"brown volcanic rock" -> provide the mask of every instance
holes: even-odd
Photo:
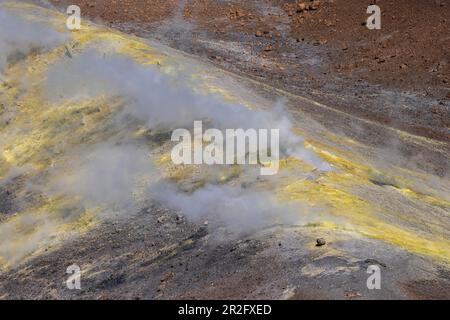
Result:
[[[348,94],[353,98],[342,104],[335,100],[322,102],[354,114],[358,108],[357,116],[391,125],[409,132],[448,141],[448,133],[441,120],[425,106],[441,103],[448,109],[448,95],[450,88],[450,30],[448,26],[450,19],[449,3],[445,1],[430,1],[425,6],[422,0],[388,0],[368,2],[364,0],[323,0],[319,1],[257,0],[242,1],[220,0],[111,0],[49,0],[63,9],[69,4],[79,4],[83,16],[94,20],[98,18],[127,32],[142,36],[150,36],[161,26],[167,29],[176,28],[175,32],[167,35],[155,34],[156,39],[168,41],[170,45],[193,54],[214,57],[214,62],[224,67],[256,78],[274,86],[286,88],[299,94],[323,90],[327,84],[335,88],[343,85],[334,81],[349,81],[345,87],[356,92]],[[399,93],[408,91],[412,94],[427,99],[436,99],[432,102],[415,102],[414,112],[405,113],[400,110],[395,119],[375,102],[375,108],[367,106],[372,95],[380,90]],[[377,3],[382,9],[382,30],[370,30],[364,25],[369,15],[365,12],[370,3]],[[207,39],[207,43],[219,41],[220,49],[204,48],[195,40],[199,38]],[[355,84],[366,86],[365,93],[361,93]],[[178,24],[188,22],[192,28],[188,30]],[[264,68],[263,65],[279,65],[284,68]],[[270,45],[274,48],[270,53],[263,50]],[[236,44],[233,48],[226,46],[227,42]],[[397,110],[402,104],[395,103]],[[321,94],[316,100],[325,97]],[[190,36],[186,37],[185,30]]]

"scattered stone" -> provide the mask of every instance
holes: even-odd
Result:
[[[367,259],[363,262],[366,264],[371,265],[377,265],[381,266],[385,268],[387,267],[387,265],[375,259]]]
[[[353,299],[351,298],[357,298],[362,297],[362,294],[360,292],[356,292],[357,291],[353,292],[348,292],[346,293],[346,297]]]
[[[306,10],[308,10],[307,4],[303,3],[298,3],[298,7],[297,12],[302,12]]]
[[[163,290],[165,289],[169,281],[173,279],[175,275],[173,272],[166,272],[163,277],[160,281],[160,284],[158,288],[158,291]]]
[[[320,5],[320,1],[319,0],[315,0],[310,6],[309,9],[311,10],[315,10],[319,9]]]
[[[326,244],[326,240],[323,238],[318,238],[316,241],[316,246],[322,246]]]
[[[161,224],[162,223],[163,223],[165,219],[164,218],[163,216],[162,216],[158,218],[157,221],[157,222]]]
[[[262,32],[258,30],[257,32],[256,30],[255,36],[258,37],[262,37],[263,35],[263,33]]]

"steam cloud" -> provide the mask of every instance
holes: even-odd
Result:
[[[93,49],[88,49],[72,59],[63,59],[51,67],[48,73],[47,92],[48,98],[56,104],[63,100],[81,100],[99,96],[120,97],[125,98],[125,108],[117,117],[131,116],[142,121],[153,130],[167,131],[182,127],[190,128],[195,120],[206,119],[216,128],[231,128],[280,129],[281,151],[285,154],[297,156],[323,170],[329,170],[329,165],[303,146],[303,139],[292,132],[293,125],[284,111],[282,103],[278,103],[271,111],[252,111],[242,104],[227,102],[218,94],[206,94],[198,92],[193,88],[202,85],[193,81],[187,70],[180,71],[177,79],[170,78],[155,66],[143,66],[128,57],[112,53],[103,54]],[[156,200],[173,209],[179,210],[194,219],[211,218],[221,224],[225,224],[235,231],[242,232],[277,223],[291,223],[298,219],[299,210],[303,210],[299,203],[278,204],[269,193],[223,185],[208,185],[189,194],[180,191],[175,184],[160,182],[150,188],[150,194]],[[127,177],[135,172],[143,172],[141,164],[134,163],[134,157],[123,156],[136,153],[117,146],[113,152],[102,147],[93,158],[91,162],[77,173],[76,183],[72,183],[69,192],[85,194],[87,198],[95,197],[100,201],[123,202],[123,198],[133,187],[133,181]]]
[[[279,103],[270,111],[252,111],[242,104],[227,102],[218,94],[198,92],[195,88],[203,85],[193,80],[188,70],[180,70],[177,78],[166,76],[157,66],[144,66],[125,56],[114,53],[106,53],[93,49],[88,49],[80,54],[62,58],[50,67],[47,75],[45,92],[49,101],[57,106],[60,102],[77,101],[103,96],[113,99],[120,97],[125,100],[125,107],[116,116],[117,124],[125,117],[133,117],[153,130],[169,131],[181,127],[190,128],[195,120],[206,120],[215,128],[250,129],[280,129],[281,153],[298,156],[321,169],[328,170],[328,164],[303,147],[303,139],[292,132],[293,125],[283,108],[283,104]],[[190,193],[181,192],[176,184],[160,181],[147,188],[149,181],[159,180],[160,176],[150,163],[149,151],[145,147],[121,143],[112,136],[110,141],[91,146],[81,146],[73,152],[79,154],[68,162],[65,167],[56,167],[49,170],[53,175],[44,191],[80,196],[86,205],[106,204],[131,209],[136,202],[136,194],[145,190],[146,195],[173,209],[178,210],[195,220],[210,219],[228,226],[235,231],[242,232],[277,223],[297,223],[299,209],[303,210],[299,203],[278,204],[270,192],[223,185],[207,185]],[[11,62],[36,50],[47,49],[64,43],[68,36],[43,25],[21,19],[0,8],[0,74],[4,71]],[[26,215],[6,224],[0,225],[0,236],[14,238],[14,230],[33,228],[32,236],[21,245],[21,252],[14,252],[9,241],[0,246],[0,255],[12,261],[18,260],[36,250],[39,243],[57,230],[57,224],[46,214],[31,218]]]
[[[280,129],[281,153],[296,156],[312,164],[321,170],[330,170],[329,165],[310,151],[304,148],[302,138],[292,133],[293,124],[286,115],[282,104],[278,103],[272,111],[252,111],[242,104],[226,102],[217,94],[202,94],[194,91],[195,85],[201,85],[194,82],[181,70],[177,81],[165,75],[156,67],[145,67],[136,63],[130,58],[115,54],[103,56],[95,50],[90,49],[74,59],[63,60],[49,70],[47,93],[50,99],[73,99],[78,100],[93,96],[108,95],[112,96],[117,95],[128,98],[126,113],[130,114],[139,119],[145,119],[149,128],[160,130],[171,130],[181,127],[191,127],[194,120],[207,119],[211,121],[212,126],[221,129],[232,128],[253,129]],[[190,80],[191,86],[186,85]]]
[[[302,216],[306,221],[307,212],[312,210],[304,208],[299,202],[283,203],[277,203],[270,192],[265,191],[247,190],[241,187],[212,185],[208,185],[195,191],[191,194],[181,192],[173,185],[166,184],[154,189],[154,197],[163,204],[171,208],[181,211],[196,221],[203,219],[209,219],[213,220],[214,225],[225,225],[232,231],[238,233],[253,231],[269,226],[277,224],[293,224],[300,223],[299,214],[302,210]]]
[[[13,265],[25,257],[35,252],[41,245],[43,243],[49,244],[51,240],[51,235],[57,233],[58,225],[50,214],[42,214],[34,216],[27,214],[17,216],[14,220],[0,224],[0,263],[3,258],[9,265]]]
[[[139,186],[143,183],[142,180],[147,176],[155,176],[156,174],[149,156],[144,149],[133,145],[118,145],[100,144],[102,145],[92,147],[87,150],[78,150],[83,155],[83,159],[72,161],[68,165],[76,170],[65,169],[66,174],[53,180],[49,192],[53,194],[55,193],[62,192],[66,194],[82,196],[84,201],[91,204],[96,205],[108,204],[116,206],[120,209],[126,207],[130,208],[134,202],[134,196],[140,190]]]
[[[56,31],[47,26],[33,22],[27,21],[10,13],[7,9],[0,8],[0,74],[4,72],[9,63],[19,60],[24,57],[32,51],[50,48],[63,43],[68,39],[68,35]]]

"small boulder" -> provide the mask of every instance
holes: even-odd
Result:
[[[326,240],[323,238],[319,238],[317,239],[316,240],[316,246],[322,246],[326,244]]]
[[[309,9],[312,10],[317,10],[320,6],[320,2],[319,0],[315,0],[310,6]]]
[[[297,12],[302,12],[306,10],[308,10],[309,7],[308,7],[306,3],[298,3],[297,8]]]

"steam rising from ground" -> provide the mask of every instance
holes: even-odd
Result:
[[[196,221],[200,221],[203,219],[211,219],[215,225],[225,225],[232,231],[238,233],[258,230],[261,228],[277,224],[293,224],[300,223],[299,214],[301,210],[303,214],[303,219],[306,220],[306,216],[305,212],[311,210],[304,208],[299,202],[285,203],[278,203],[270,192],[265,191],[249,190],[239,187],[212,185],[208,185],[195,191],[191,194],[184,193],[179,191],[172,185],[163,185],[158,187],[154,194],[155,198],[168,207],[181,211]]]
[[[31,52],[44,49],[50,48],[63,43],[67,40],[68,36],[52,29],[47,26],[33,22],[27,21],[10,13],[9,11],[3,8],[0,8],[0,74],[3,73],[8,64],[21,59]]]
[[[303,141],[301,137],[292,133],[293,126],[285,112],[282,104],[278,103],[272,111],[252,111],[242,104],[227,102],[217,94],[204,94],[195,91],[195,87],[201,87],[202,83],[193,81],[186,70],[179,70],[177,79],[170,78],[154,66],[143,66],[137,63],[130,58],[116,54],[104,55],[95,50],[88,50],[75,58],[63,60],[49,70],[47,92],[50,99],[57,102],[61,99],[83,99],[102,95],[127,97],[128,101],[125,112],[139,119],[145,120],[149,128],[164,131],[171,130],[181,127],[191,128],[195,120],[210,120],[213,127],[221,129],[250,129],[280,129],[281,153],[297,156],[323,170],[330,170],[329,166],[311,152],[303,148]]]
[[[149,179],[156,174],[149,156],[144,149],[133,145],[113,145],[103,144],[101,145],[92,147],[87,150],[82,150],[83,158],[78,160],[69,162],[69,167],[75,168],[74,170],[66,169],[66,174],[55,179],[52,183],[50,193],[56,193],[61,192],[72,195],[81,195],[84,201],[93,205],[100,205],[107,204],[116,206],[120,209],[126,208],[131,208],[134,202],[134,198],[140,190],[139,186],[142,185],[145,178]]]
[[[322,169],[328,169],[327,164],[303,147],[303,139],[292,132],[293,125],[280,102],[270,111],[252,111],[242,103],[225,101],[222,95],[202,92],[197,88],[203,88],[204,84],[193,79],[191,70],[175,70],[177,77],[170,76],[157,66],[141,65],[129,57],[115,53],[106,53],[93,49],[87,49],[79,54],[74,53],[71,58],[63,57],[49,68],[45,84],[46,99],[57,107],[63,103],[90,100],[101,96],[113,101],[119,98],[124,101],[124,106],[115,116],[114,123],[132,133],[138,128],[127,128],[128,123],[143,124],[153,131],[169,132],[178,128],[192,128],[194,120],[206,120],[210,126],[220,129],[280,129],[281,154],[298,156]],[[129,212],[136,210],[137,204],[151,198],[196,220],[207,219],[229,227],[232,231],[243,232],[278,223],[298,223],[298,210],[305,210],[297,203],[281,204],[276,201],[270,192],[247,188],[208,184],[188,193],[182,192],[176,183],[165,181],[153,166],[148,145],[127,142],[126,133],[120,138],[112,135],[107,141],[97,141],[92,145],[72,146],[63,152],[64,161],[56,161],[56,166],[48,169],[46,178],[29,181],[29,188],[42,191],[49,197],[62,195],[80,198],[84,208],[101,205]],[[0,224],[0,256],[12,264],[51,242],[64,220],[57,220],[66,212],[25,212]],[[28,21],[9,13],[6,9],[0,8],[0,75],[11,64],[37,50],[47,49],[64,43],[68,36],[39,23]],[[0,183],[0,188],[20,173],[14,169]],[[126,122],[131,117],[137,122]]]
[[[10,265],[13,265],[28,255],[32,254],[41,246],[42,242],[49,243],[52,236],[57,231],[58,225],[50,214],[46,214],[35,215],[23,214],[8,222],[0,224],[0,263],[2,259]]]
[[[144,122],[149,129],[166,132],[182,127],[191,128],[195,120],[207,120],[213,127],[221,129],[230,129],[280,129],[281,153],[297,156],[321,169],[329,170],[328,164],[303,147],[303,139],[292,132],[293,125],[284,111],[282,103],[278,103],[271,111],[253,111],[242,104],[225,101],[221,95],[200,92],[195,88],[202,88],[202,83],[193,80],[188,70],[177,70],[178,78],[170,77],[155,66],[143,66],[128,57],[112,53],[102,53],[93,49],[88,49],[72,59],[64,59],[51,67],[48,73],[47,92],[48,98],[56,104],[63,100],[81,100],[99,96],[120,97],[125,99],[125,106],[122,112],[116,116],[118,120],[131,116]],[[151,195],[169,207],[179,210],[195,219],[211,217],[237,231],[252,229],[278,222],[293,222],[299,210],[298,203],[287,205],[277,204],[269,193],[223,185],[209,185],[199,189],[190,194],[180,192],[175,185],[162,182],[151,187]],[[76,173],[76,183],[70,183],[69,193],[82,193],[87,198],[116,203],[125,202],[135,183],[130,177],[140,172],[146,172],[141,163],[135,163],[135,157],[142,158],[139,152],[116,146],[113,150],[103,147],[95,153],[88,165]],[[69,185],[65,181],[61,185]]]
[[[130,116],[145,122],[146,126],[153,130],[170,131],[180,127],[191,128],[195,120],[207,120],[213,127],[222,129],[231,128],[280,129],[281,153],[297,156],[323,170],[330,170],[329,165],[303,146],[303,139],[292,132],[293,125],[286,114],[282,103],[277,103],[271,111],[252,111],[243,104],[226,102],[221,95],[201,92],[195,89],[203,87],[200,82],[193,81],[189,70],[178,70],[178,78],[168,77],[157,66],[143,66],[128,57],[112,53],[103,54],[93,49],[89,49],[72,59],[64,59],[49,69],[47,91],[48,98],[56,104],[62,100],[79,100],[100,96],[120,97],[125,98],[125,108],[117,117],[118,121],[125,116]],[[291,221],[297,211],[293,205],[287,206],[276,204],[268,194],[245,189],[211,185],[197,190],[190,194],[179,192],[176,186],[163,183],[152,188],[153,196],[170,207],[177,209],[194,218],[205,218],[210,215],[238,230],[242,230],[272,224],[275,220],[283,222]],[[88,197],[95,195],[97,199],[118,202],[132,186],[132,182],[126,176],[141,167],[134,164],[132,157],[123,157],[119,154],[134,154],[128,150],[124,152],[117,147],[115,151],[110,152],[104,147],[97,158],[77,174],[79,182],[71,184],[71,193],[81,189],[88,192]],[[85,184],[92,187],[79,188]],[[119,157],[116,161],[109,158]]]

